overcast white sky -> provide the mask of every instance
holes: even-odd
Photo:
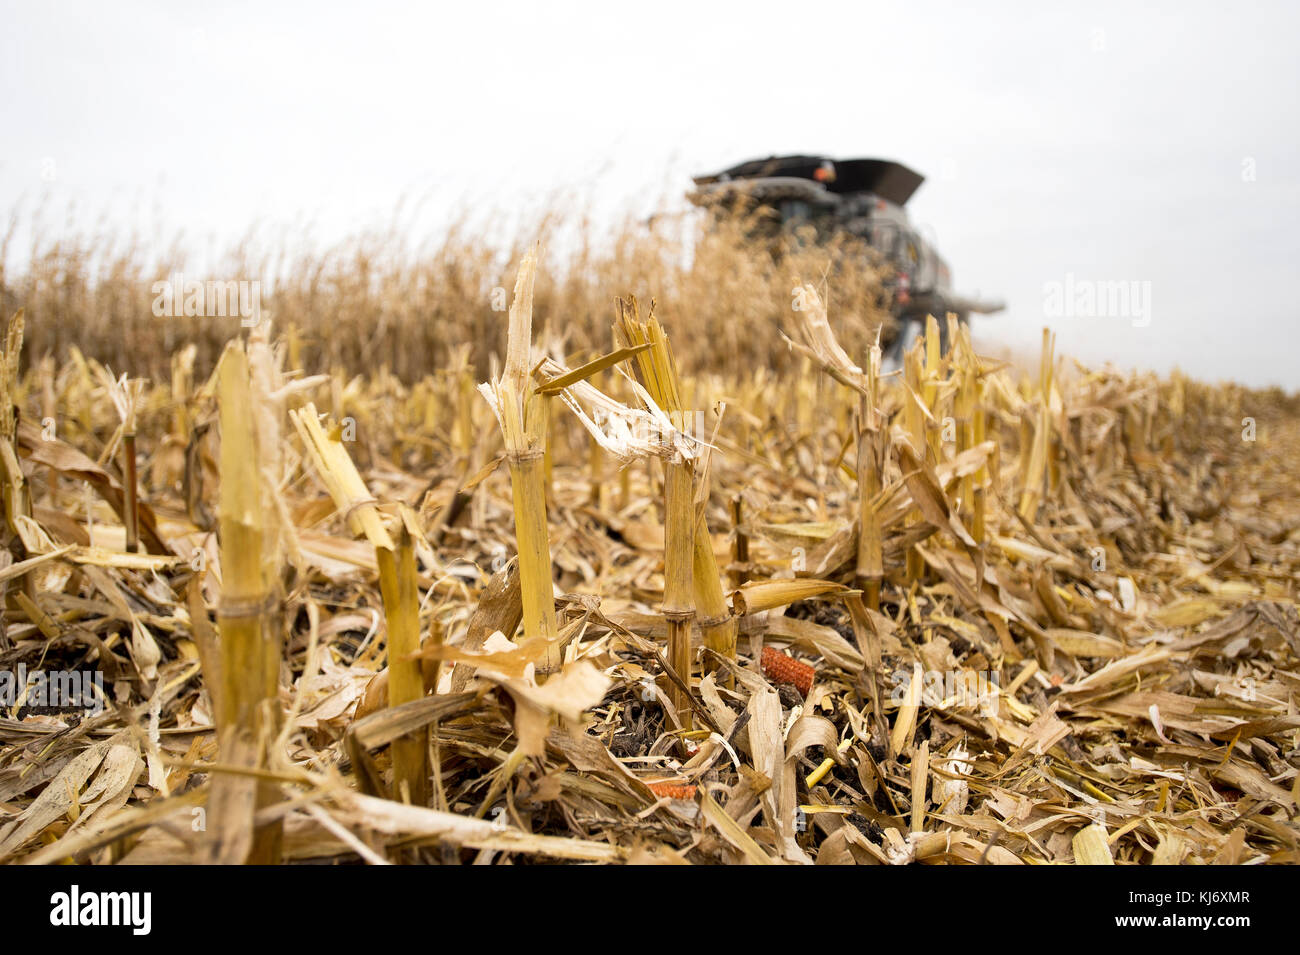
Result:
[[[690,175],[775,152],[898,158],[930,177],[910,205],[913,218],[931,229],[960,289],[1006,299],[1009,311],[974,325],[981,340],[1036,349],[1049,282],[1150,282],[1150,316],[1053,317],[1061,351],[1085,358],[1300,389],[1298,273],[1300,266],[1300,4],[1167,4],[705,3],[334,3],[4,3],[0,13],[0,213],[75,203],[89,222],[104,216],[167,236],[181,228],[197,248],[289,222],[304,240],[324,242],[388,221],[402,197],[423,203],[415,228],[428,231],[468,201],[512,208],[566,187],[587,191],[598,209],[613,209],[686,189]]]

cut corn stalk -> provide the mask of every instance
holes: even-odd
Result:
[[[131,380],[125,374],[116,379],[101,366],[108,394],[119,416],[121,424],[120,430],[123,465],[124,502],[123,509],[123,518],[125,533],[125,549],[130,553],[135,553],[139,545],[139,513],[136,444],[137,409],[145,384],[142,379]]]
[[[938,322],[934,315],[927,315],[924,339],[925,357],[922,391],[924,404],[929,413],[930,426],[926,430],[927,443],[930,457],[935,462],[941,460],[941,433],[933,424],[942,417],[939,413],[940,388],[941,344]]]
[[[869,348],[865,372],[853,363],[838,342],[829,322],[824,304],[813,285],[804,285],[803,290],[804,308],[798,313],[801,320],[797,330],[803,340],[802,344],[788,339],[791,345],[812,359],[834,379],[855,390],[859,395],[857,437],[858,528],[856,582],[865,591],[868,606],[878,610],[881,584],[884,574],[883,551],[883,528],[880,510],[884,471],[891,441],[887,417],[881,409],[879,384],[882,356],[878,343]],[[909,411],[915,410],[909,402]]]
[[[1034,519],[1043,496],[1047,480],[1048,458],[1052,430],[1051,405],[1054,335],[1045,327],[1043,336],[1036,421],[1032,424],[1025,418],[1027,430],[1022,430],[1022,435],[1031,435],[1030,452],[1026,458],[1019,509],[1020,514],[1027,519]]]
[[[879,611],[881,583],[884,575],[883,548],[883,530],[879,506],[890,439],[889,430],[879,405],[879,376],[882,356],[878,345],[872,345],[868,357],[865,390],[859,402],[859,421],[857,443],[857,475],[859,506],[859,529],[856,580],[865,593],[867,607]]]
[[[416,655],[420,648],[419,597],[416,579],[415,553],[410,534],[404,523],[400,528],[397,550],[377,549],[381,590],[388,630],[388,697],[391,708],[418,700],[424,696],[425,686],[420,659]],[[419,806],[427,805],[429,729],[427,725],[420,730],[396,739],[391,743],[394,796],[400,801]]]
[[[289,413],[312,462],[340,512],[345,515],[355,533],[363,533],[374,548],[387,627],[388,667],[387,691],[388,705],[394,707],[423,698],[425,685],[420,660],[413,657],[420,649],[419,607],[414,548],[406,522],[400,521],[396,546],[341,438],[341,431],[336,425],[327,432],[320,424],[315,407],[309,402],[304,408]],[[416,805],[427,805],[428,755],[428,727],[392,741],[394,796],[399,800]]]
[[[811,578],[773,579],[752,582],[732,593],[733,605],[737,614],[744,615],[763,612],[821,596],[841,596],[852,592],[847,587],[833,581]]]
[[[30,488],[25,479],[18,459],[17,422],[15,411],[18,396],[20,359],[24,334],[24,313],[20,309],[11,319],[7,331],[4,351],[0,359],[0,475],[3,479],[2,495],[6,539],[20,561],[34,550],[27,530],[32,511]],[[29,599],[35,599],[36,595],[33,579],[28,575],[23,578]]]
[[[743,586],[749,579],[750,543],[749,534],[744,523],[744,517],[743,498],[737,494],[731,501],[731,516],[734,538],[732,559],[735,566],[734,571],[735,587]]]
[[[536,250],[530,250],[520,265],[510,309],[506,363],[500,378],[482,385],[479,389],[492,407],[500,425],[510,469],[524,613],[523,624],[527,641],[544,641],[543,655],[537,662],[537,673],[546,674],[558,670],[561,663],[551,566],[544,466],[549,400],[530,373],[533,294],[536,266]]]
[[[924,831],[924,824],[929,774],[929,740],[924,740],[913,755],[911,767],[911,832],[918,833]]]
[[[722,659],[736,658],[736,625],[727,606],[705,515],[707,488],[697,471],[695,459],[680,450],[665,463],[665,615],[669,617],[669,657],[675,669],[683,662],[687,668],[678,674],[686,685],[690,684],[689,611],[698,612],[705,645]],[[652,312],[643,322],[635,299],[619,303],[620,315],[615,331],[627,348],[638,349],[635,357],[641,383],[652,402],[668,415],[674,433],[686,430],[688,412],[683,406],[680,384],[669,340]],[[683,580],[689,581],[689,593],[669,591],[682,585]],[[687,624],[674,623],[674,618],[683,618]],[[685,558],[685,570],[677,563]],[[686,720],[688,709],[681,712]]]
[[[218,620],[221,648],[221,680],[218,725],[223,763],[256,770],[266,768],[270,761],[269,743],[276,738],[279,720],[278,689],[282,645],[277,608],[278,569],[267,558],[277,550],[265,537],[266,517],[251,397],[248,360],[242,345],[234,342],[224,353],[218,372],[218,399],[222,432],[219,524],[222,581]],[[269,782],[222,774],[214,780],[209,812],[214,828],[213,861],[267,863],[279,861],[282,820],[278,819],[254,828],[252,812],[278,801],[278,789]],[[252,802],[245,795],[250,788],[256,792]]]
[[[928,412],[922,393],[923,384],[922,350],[926,347],[924,341],[918,341],[903,359],[905,398],[904,420],[906,433],[918,455],[924,457],[928,445],[925,417]],[[909,586],[922,578],[924,571],[924,561],[915,546],[908,548],[906,556],[906,582]],[[915,507],[908,512],[906,520],[907,526],[914,526],[923,520],[920,510]]]
[[[692,657],[691,648],[691,624],[695,613],[692,598],[692,565],[693,533],[692,480],[689,468],[683,463],[669,462],[666,467],[665,486],[665,519],[664,595],[662,610],[668,626],[668,662],[685,687],[690,687]],[[691,728],[691,707],[684,688],[675,682],[671,684],[670,694],[684,729]]]

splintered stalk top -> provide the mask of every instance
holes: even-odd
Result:
[[[682,413],[683,409],[678,374],[668,340],[659,321],[653,316],[653,302],[650,314],[644,322],[640,319],[638,301],[633,297],[626,301],[619,301],[620,319],[614,330],[628,347],[649,344],[649,348],[639,353],[636,357],[642,383],[656,404],[669,415],[675,427],[681,429],[684,424]]]
[[[554,603],[546,504],[544,465],[550,399],[540,388],[531,369],[531,321],[536,262],[536,250],[530,250],[521,262],[510,309],[506,364],[500,377],[479,387],[498,418],[510,467],[526,639],[545,638],[549,643],[538,669],[542,673],[555,671],[560,665],[559,648],[555,641],[559,632]]]

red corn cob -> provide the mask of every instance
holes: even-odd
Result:
[[[798,660],[787,654],[771,647],[764,647],[761,656],[761,662],[764,673],[772,682],[791,684],[805,697],[810,691],[816,670],[810,665]]]
[[[679,784],[668,782],[656,782],[646,784],[652,793],[659,798],[665,798],[689,800],[694,798],[698,788],[692,784]]]

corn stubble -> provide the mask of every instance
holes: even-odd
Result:
[[[404,517],[399,520],[397,543],[382,519],[376,500],[371,497],[342,440],[342,429],[336,424],[327,431],[321,424],[314,404],[289,413],[316,471],[329,492],[337,509],[348,519],[354,532],[364,535],[374,550],[387,633],[386,689],[388,705],[395,707],[422,699],[426,693],[423,669],[417,655],[421,647],[418,589],[413,539]],[[428,761],[429,731],[425,728],[391,741],[393,792],[400,801],[420,805],[427,803],[429,771]],[[431,681],[436,685],[436,667]]]
[[[497,415],[510,474],[523,605],[524,639],[543,648],[536,670],[543,675],[559,670],[561,653],[554,598],[546,498],[545,457],[551,397],[543,393],[532,373],[532,313],[537,251],[531,250],[521,263],[510,308],[505,363],[501,376],[479,387]]]
[[[1294,750],[1300,516],[1286,464],[1300,449],[1299,407],[1284,394],[1085,369],[1058,358],[1050,334],[1025,371],[977,352],[967,328],[937,315],[894,375],[883,368],[869,277],[835,273],[842,287],[800,289],[791,312],[791,276],[830,274],[805,251],[759,263],[713,238],[687,267],[640,238],[606,257],[580,250],[568,277],[522,246],[507,319],[483,305],[501,273],[487,258],[449,255],[445,268],[385,272],[401,302],[379,302],[359,271],[322,301],[320,287],[285,285],[281,339],[262,327],[221,350],[153,325],[159,367],[140,369],[94,325],[79,352],[41,325],[35,361],[21,316],[10,323],[0,367],[0,475],[5,515],[3,667],[91,663],[109,675],[118,703],[98,716],[60,715],[72,732],[11,706],[0,717],[0,862],[498,862],[522,857],[595,862],[1131,864],[1295,862],[1299,783],[1285,756]],[[646,315],[630,295],[617,303],[613,350],[606,352],[612,291],[663,292]],[[347,315],[391,317],[369,351]],[[395,333],[403,361],[374,363]],[[726,406],[704,435],[696,409]]]
[[[241,344],[229,347],[217,371],[217,396],[221,428],[221,481],[218,517],[222,577],[217,619],[220,641],[222,683],[215,700],[221,759],[232,771],[215,777],[209,807],[213,830],[210,861],[265,864],[279,862],[282,824],[279,820],[255,827],[252,815],[279,800],[278,788],[256,775],[273,761],[270,745],[279,731],[278,689],[282,649],[277,541],[267,539],[267,528],[275,525],[266,512],[257,438],[255,433],[248,358]]]
[[[705,514],[708,491],[704,457],[688,443],[679,443],[664,463],[664,598],[662,609],[668,625],[668,660],[679,681],[673,682],[671,695],[684,729],[691,728],[689,690],[692,670],[691,629],[697,619],[706,645],[720,662],[736,658],[736,625],[726,601]],[[636,299],[618,302],[620,314],[614,335],[626,346],[644,348],[635,358],[640,383],[655,406],[666,414],[674,432],[685,433],[700,417],[683,405],[679,377],[668,338],[653,312],[642,321]]]

